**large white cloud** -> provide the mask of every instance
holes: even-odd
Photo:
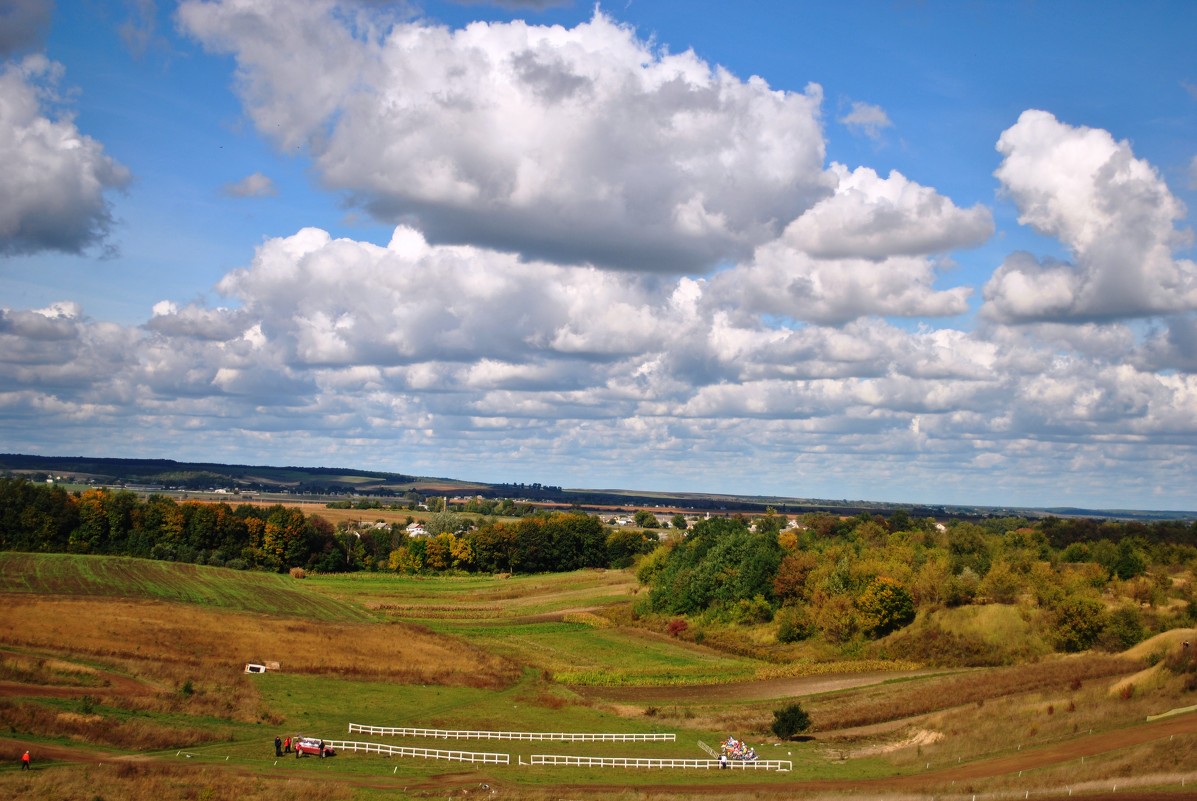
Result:
[[[46,101],[51,100],[62,68],[41,56],[30,56],[18,64],[7,64],[0,73],[0,166],[0,256],[49,250],[77,252],[104,242],[114,221],[106,192],[126,186],[131,178],[127,169],[104,153],[103,145],[80,132],[69,115],[49,116]]]
[[[430,246],[416,230],[400,226],[386,248],[350,240],[333,240],[321,229],[307,229],[287,238],[270,240],[260,248],[251,267],[228,275],[220,284],[221,291],[244,301],[244,312],[260,316],[265,334],[285,346],[290,360],[302,365],[399,364],[437,360],[459,361],[528,359],[529,354],[564,354],[598,361],[640,351],[659,339],[661,325],[648,308],[638,278],[587,267],[566,267],[520,260],[513,255],[469,246]]]
[[[263,243],[250,264],[221,281],[228,308],[161,302],[145,326],[128,328],[90,321],[75,304],[0,313],[0,404],[5,442],[19,450],[37,421],[43,450],[59,441],[126,454],[172,445],[172,455],[238,453],[243,461],[260,446],[263,460],[362,464],[362,454],[389,453],[409,471],[499,480],[519,473],[567,483],[585,463],[586,485],[667,469],[674,481],[700,480],[715,459],[724,483],[761,487],[762,475],[793,477],[792,494],[874,498],[918,475],[940,500],[968,497],[977,483],[1048,502],[1061,496],[1097,498],[1131,448],[1158,467],[1139,470],[1175,493],[1176,471],[1197,467],[1197,375],[1158,372],[1149,359],[1166,348],[1154,339],[1138,345],[1131,329],[1112,325],[985,327],[972,331],[898,327],[874,316],[829,325],[784,322],[767,309],[750,310],[731,282],[756,280],[752,271],[727,270],[714,279],[664,278],[532,262],[480,247],[430,245],[416,230],[400,226],[386,246],[344,239],[311,228]],[[1070,487],[1043,482],[1066,471]]]
[[[647,271],[703,271],[723,260],[746,256],[829,191],[820,118],[821,89],[813,84],[801,93],[773,90],[760,78],[741,79],[689,53],[663,53],[597,10],[592,19],[575,27],[475,23],[457,31],[422,23],[398,24],[383,30],[366,27],[361,14],[336,13],[334,4],[229,0],[216,3],[185,2],[178,11],[184,27],[210,48],[235,54],[243,103],[259,131],[282,147],[310,145],[319,175],[329,187],[348,191],[383,220],[415,220],[432,241],[474,243],[561,263],[589,263]]]
[[[1072,254],[1073,262],[1041,261],[1026,253],[1012,254],[984,287],[985,313],[995,319],[1010,322],[1057,320],[1101,320],[1197,310],[1197,263],[1172,255],[1184,239],[1175,227],[1186,211],[1151,164],[1135,157],[1128,142],[1116,140],[1104,130],[1066,125],[1045,111],[1024,111],[1016,124],[1002,134],[997,145],[1004,158],[995,174],[1018,208],[1020,222],[1059,240]]]

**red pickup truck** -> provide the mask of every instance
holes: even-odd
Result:
[[[306,755],[315,755],[321,758],[328,756],[334,756],[336,751],[330,746],[326,745],[322,739],[303,737],[297,737],[293,739],[292,744],[297,758]]]

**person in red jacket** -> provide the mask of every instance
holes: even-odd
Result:
[[[22,763],[22,770],[30,770],[30,754],[27,749],[23,754],[21,759]]]

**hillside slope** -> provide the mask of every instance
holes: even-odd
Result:
[[[122,557],[0,552],[0,593],[144,599],[181,602],[206,607],[271,614],[287,614],[309,619],[332,621],[366,621],[372,617],[359,607],[306,589],[302,582],[284,575]]]

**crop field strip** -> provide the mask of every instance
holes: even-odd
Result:
[[[234,573],[218,568],[121,557],[0,552],[0,592],[28,595],[51,595],[77,597],[100,597],[153,600],[256,613],[280,614],[327,621],[367,621],[370,614],[358,606],[312,591],[288,576],[248,571]]]

